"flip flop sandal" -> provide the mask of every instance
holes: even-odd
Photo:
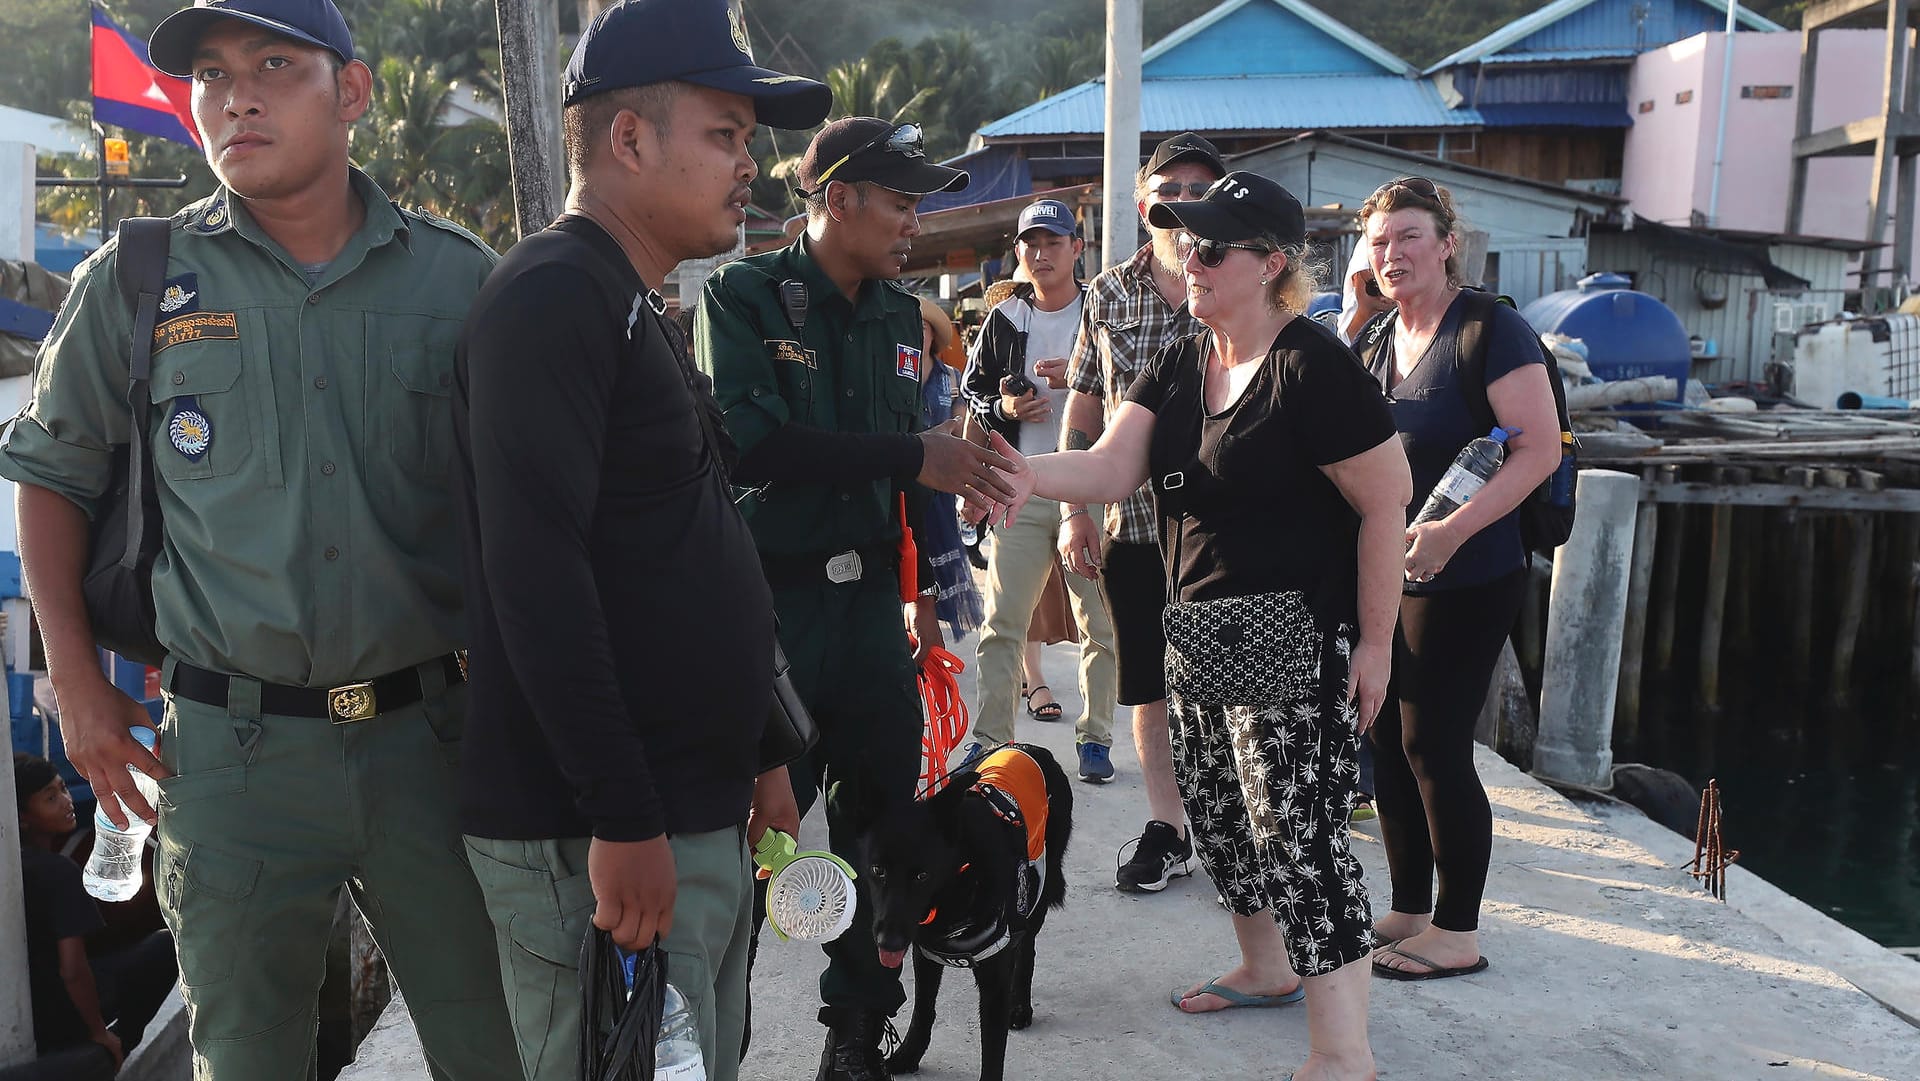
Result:
[[[1415,971],[1397,968],[1382,964],[1378,959],[1372,962],[1372,971],[1376,976],[1397,981],[1423,981],[1449,978],[1473,974],[1486,970],[1490,965],[1484,955],[1471,965],[1449,968],[1395,946],[1386,946],[1383,952],[1401,957],[1426,967],[1426,971]]]
[[[1027,691],[1023,685],[1023,698],[1026,702],[1026,711],[1035,721],[1056,722],[1062,718],[1064,710],[1062,705],[1057,700],[1035,707],[1031,702],[1032,696],[1043,690],[1051,691],[1047,684],[1040,684]]]
[[[1299,1003],[1305,999],[1304,981],[1290,992],[1276,995],[1258,995],[1245,993],[1223,985],[1214,979],[1189,992],[1181,988],[1174,988],[1170,997],[1171,1005],[1187,1014],[1180,1004],[1187,999],[1210,993],[1228,1003],[1222,1010],[1241,1008],[1275,1008]],[[1202,1014],[1222,1011],[1197,1011]]]

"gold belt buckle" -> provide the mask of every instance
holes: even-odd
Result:
[[[342,724],[356,722],[374,717],[378,714],[377,700],[373,683],[368,681],[331,688],[327,693],[327,704],[332,724]]]

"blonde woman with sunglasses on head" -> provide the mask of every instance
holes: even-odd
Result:
[[[1301,205],[1284,188],[1257,174],[1235,171],[1217,181],[1199,201],[1155,205],[1148,220],[1159,228],[1178,228],[1190,309],[1206,330],[1168,345],[1136,381],[1113,422],[1093,449],[1022,459],[1001,441],[994,448],[1016,463],[1014,513],[1030,494],[1082,503],[1117,498],[1152,480],[1169,582],[1167,675],[1176,777],[1197,850],[1232,914],[1241,963],[1214,978],[1175,988],[1172,1003],[1185,1013],[1307,1002],[1310,1049],[1294,1081],[1367,1081],[1375,1076],[1366,1023],[1371,916],[1359,865],[1348,849],[1347,817],[1358,776],[1356,735],[1371,723],[1387,689],[1400,578],[1404,508],[1411,492],[1408,469],[1380,391],[1333,332],[1299,315],[1313,291]]]

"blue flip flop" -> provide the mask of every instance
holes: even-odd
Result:
[[[1217,980],[1210,980],[1198,988],[1186,993],[1181,987],[1173,989],[1170,999],[1172,1005],[1184,1013],[1190,1013],[1181,1008],[1181,1003],[1187,998],[1205,994],[1215,995],[1229,1004],[1221,1009],[1248,1008],[1275,1008],[1299,1003],[1305,999],[1304,982],[1288,993],[1276,995],[1253,995],[1219,984]],[[1221,1011],[1198,1011],[1204,1013]]]

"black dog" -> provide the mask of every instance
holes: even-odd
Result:
[[[869,819],[876,823],[863,838],[864,867],[874,911],[874,933],[882,964],[898,968],[910,946],[914,948],[914,1005],[908,1032],[886,1064],[893,1073],[915,1072],[928,1046],[943,967],[973,968],[980,997],[981,1081],[1001,1081],[1008,1029],[1026,1029],[1033,1021],[1031,992],[1035,941],[1048,911],[1064,904],[1063,866],[1072,827],[1072,791],[1066,775],[1047,750],[1032,745],[1011,744],[983,758],[929,797]]]

